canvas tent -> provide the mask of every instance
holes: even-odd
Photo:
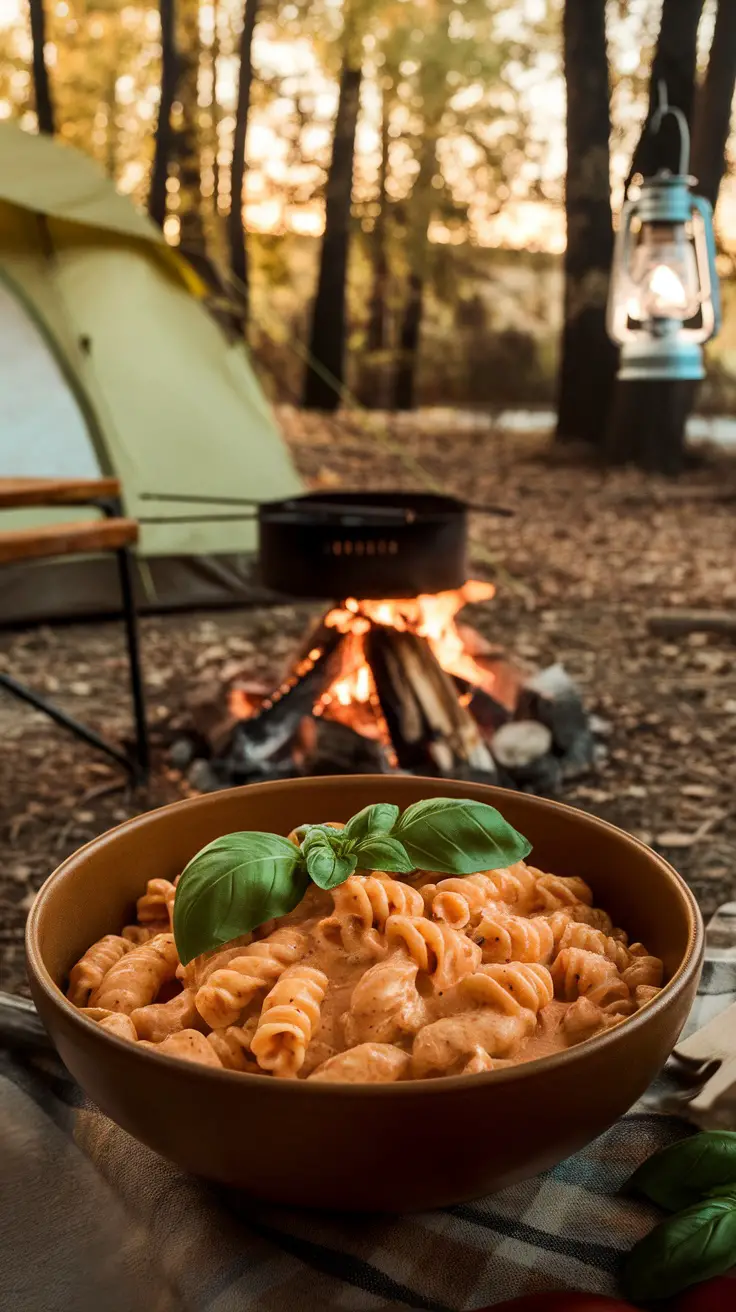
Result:
[[[0,123],[0,476],[117,476],[123,485],[125,513],[135,517],[165,516],[171,522],[142,527],[138,577],[148,602],[162,607],[233,602],[246,594],[256,530],[251,520],[178,523],[182,516],[209,514],[208,507],[150,503],[141,494],[160,492],[267,499],[298,493],[300,484],[240,340],[230,340],[203,304],[206,286],[187,263],[167,247],[158,228],[82,153],[46,137],[29,135],[11,123]],[[116,606],[115,581],[108,561],[72,559],[0,569],[0,621],[113,610]],[[16,511],[3,515],[3,528],[70,516],[68,511]]]

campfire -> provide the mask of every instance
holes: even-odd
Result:
[[[235,687],[230,698],[231,710],[243,727],[241,736],[248,741],[247,721],[256,716],[262,723],[270,716],[274,726],[293,713],[340,724],[381,747],[387,767],[447,773],[460,766],[492,774],[494,766],[490,752],[470,708],[474,699],[483,694],[487,703],[493,702],[500,723],[513,708],[498,697],[501,679],[492,666],[491,651],[476,634],[457,625],[456,615],[468,602],[492,599],[495,590],[492,584],[470,581],[460,589],[406,599],[362,600],[351,598],[329,610],[305,641],[305,648],[279,687],[261,702]],[[512,696],[512,679],[506,678],[503,692],[507,700]],[[301,735],[316,741],[308,726],[301,726]]]
[[[460,614],[467,606],[492,602],[496,589],[490,582],[464,580],[465,507],[450,497],[341,493],[334,500],[307,498],[266,507],[261,516],[261,566],[265,581],[285,592],[289,564],[297,596],[323,593],[351,581],[362,583],[366,590],[330,606],[307,634],[282,675],[267,692],[238,682],[229,691],[229,714],[203,748],[200,732],[192,781],[200,789],[294,775],[400,771],[497,783],[539,792],[557,792],[564,777],[588,769],[594,761],[594,744],[588,719],[575,686],[559,665],[539,673],[524,670],[485,640]],[[405,585],[420,578],[455,585],[414,591]],[[188,750],[179,742],[178,755],[183,764]]]

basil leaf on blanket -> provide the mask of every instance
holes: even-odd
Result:
[[[377,870],[393,873],[410,873],[416,867],[409,857],[403,844],[397,838],[384,834],[370,836],[355,847],[358,867],[369,870]]]
[[[174,906],[173,929],[178,953],[183,966],[202,953],[249,932],[267,920],[287,914],[300,902],[308,885],[308,877],[300,850],[285,837],[256,831],[223,835],[206,846],[188,863],[179,880]]]
[[[676,1211],[687,1207],[720,1186],[736,1186],[736,1133],[725,1131],[710,1131],[700,1133],[661,1150],[645,1161],[631,1177],[629,1184],[632,1189],[643,1194],[665,1210]]]
[[[357,856],[353,850],[354,844],[342,838],[343,830],[333,838],[323,831],[313,829],[307,835],[302,845],[308,875],[317,886],[324,890],[330,890],[342,884],[357,868]]]
[[[442,873],[462,875],[509,866],[528,856],[532,845],[506,821],[498,810],[486,804],[470,800],[437,798],[421,801],[407,808],[392,830],[392,837],[399,839],[416,867]]]
[[[342,832],[345,838],[362,841],[368,838],[390,833],[399,817],[399,808],[396,804],[384,803],[376,803],[366,807],[350,819]]]
[[[627,1296],[640,1303],[668,1298],[693,1285],[724,1273],[732,1268],[736,1259],[736,1186],[731,1194],[699,1203],[666,1220],[634,1247],[627,1260],[622,1273],[622,1283]]]

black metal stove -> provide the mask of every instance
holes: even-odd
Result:
[[[367,599],[401,598],[459,588],[466,581],[467,507],[460,499],[435,493],[383,492],[359,492],[311,493],[298,498],[265,503],[258,507],[261,579],[267,587],[290,596],[310,599],[355,597]]]

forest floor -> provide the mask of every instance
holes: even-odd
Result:
[[[280,418],[300,469],[312,486],[422,486],[415,460],[438,487],[480,503],[501,503],[516,511],[512,520],[473,516],[472,574],[498,583],[494,602],[469,609],[467,617],[483,634],[532,666],[561,661],[579,683],[589,709],[609,723],[608,756],[595,773],[566,787],[565,800],[621,825],[660,851],[682,871],[707,913],[736,894],[736,647],[734,638],[694,634],[675,640],[652,637],[646,627],[649,611],[672,606],[736,611],[736,459],[710,453],[677,484],[631,471],[604,472],[571,450],[552,450],[548,438],[496,434],[488,424],[347,418],[327,419],[283,409]],[[0,988],[25,992],[22,939],[25,916],[40,883],[65,856],[103,830],[138,812],[191,793],[191,788],[166,759],[166,727],[205,683],[247,675],[267,680],[280,671],[317,607],[279,607],[143,618],[142,645],[155,752],[151,784],[137,793],[126,786],[117,769],[30,709],[3,697],[0,713]],[[130,734],[125,660],[119,623],[94,623],[0,633],[0,666],[49,694],[65,708],[111,737]]]

